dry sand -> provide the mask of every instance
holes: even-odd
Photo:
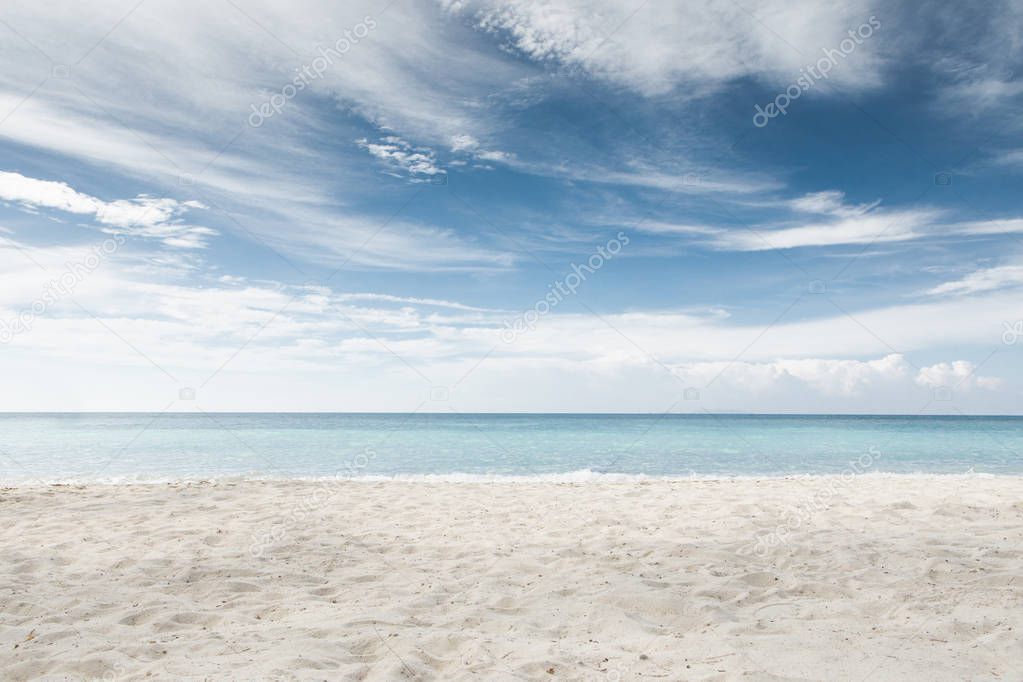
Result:
[[[1022,680],[1023,668],[1023,478],[866,476],[847,483],[837,478],[563,484],[548,483],[262,482],[17,488],[0,491],[3,533],[0,563],[0,675],[4,680],[51,679],[608,680]],[[781,522],[792,528],[784,538],[770,536]]]

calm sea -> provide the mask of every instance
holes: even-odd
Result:
[[[727,476],[891,472],[1023,474],[1023,417],[681,415],[231,414],[87,414],[0,414],[0,478],[5,482],[101,480],[107,481],[189,479],[219,477],[376,477],[440,475],[447,477],[508,476],[584,479],[603,474],[662,476]]]

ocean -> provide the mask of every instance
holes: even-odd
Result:
[[[125,413],[17,414],[0,414],[0,478],[3,482],[156,481],[241,477],[268,478],[384,477],[465,479],[503,477],[584,480],[606,476],[690,477],[775,476],[807,474],[920,473],[1023,474],[1023,417],[758,415],[398,414],[333,414]]]

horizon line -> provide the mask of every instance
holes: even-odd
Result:
[[[912,417],[927,418],[940,417],[963,418],[985,418],[1000,417],[1023,418],[1023,413],[997,413],[975,414],[953,413],[917,413],[821,412],[741,412],[719,411],[683,412],[537,412],[525,411],[503,412],[491,411],[475,412],[431,411],[300,411],[292,410],[282,411],[262,410],[256,411],[232,410],[166,411],[136,410],[38,410],[32,411],[0,410],[0,416],[31,415],[194,415],[211,414],[254,415],[341,415],[402,416],[425,415],[436,416],[441,415],[457,417],[464,416],[653,416],[657,417],[680,416],[739,416],[762,417]]]

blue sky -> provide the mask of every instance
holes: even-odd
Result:
[[[915,3],[762,3],[578,0],[325,3],[129,1],[89,5],[7,2],[0,14],[0,367],[19,389],[0,398],[0,409],[514,411],[723,411],[1020,413],[1023,209],[1019,197],[1023,152],[1019,119],[1023,10],[1008,1],[967,8]]]

